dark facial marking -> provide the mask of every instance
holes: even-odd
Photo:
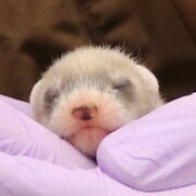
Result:
[[[126,78],[119,78],[121,79],[117,79],[117,80],[113,82],[113,87],[112,85],[113,89],[120,91],[126,91],[126,89],[131,87],[132,85],[130,80]]]
[[[126,106],[130,104],[132,102],[134,93],[134,86],[132,84],[131,80],[127,78],[123,77],[119,78],[118,78],[112,81],[112,88],[114,91],[117,97],[122,100],[122,101]]]
[[[56,89],[48,89],[45,94],[44,98],[44,102],[47,109],[52,109],[53,105],[54,107],[55,101],[58,97],[59,95],[59,91]]]

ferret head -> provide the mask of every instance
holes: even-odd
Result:
[[[57,133],[60,137],[64,138],[84,153],[90,156],[94,156],[99,143],[106,135],[132,120],[142,116],[155,108],[161,104],[161,99],[159,93],[158,83],[155,77],[149,70],[142,66],[118,49],[113,49],[101,47],[82,47],[63,56],[54,62],[52,66],[44,73],[42,77],[35,85],[31,93],[30,100],[32,105],[35,118],[41,123],[53,131]]]

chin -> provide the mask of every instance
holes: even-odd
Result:
[[[68,137],[67,138],[67,139],[71,144],[77,148],[83,153],[91,157],[95,157],[97,148],[99,144],[104,137],[110,133],[110,131],[100,127],[95,127],[91,126],[89,127],[83,127],[81,128],[72,135]]]

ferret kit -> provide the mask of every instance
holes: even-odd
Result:
[[[85,47],[77,48],[77,49],[62,56],[54,62],[35,85],[32,90],[30,98],[30,102],[33,108],[33,114],[35,119],[46,127],[60,136],[69,142],[85,154],[89,156],[95,156],[97,147],[101,140],[108,134],[116,130],[129,122],[142,116],[156,108],[162,104],[162,100],[159,91],[159,86],[156,78],[151,71],[136,62],[136,61],[119,49],[112,49],[108,47]]]

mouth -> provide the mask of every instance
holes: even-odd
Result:
[[[77,148],[82,152],[87,155],[94,156],[96,152],[96,150],[99,144],[105,136],[109,134],[108,130],[105,129],[101,127],[95,126],[83,126],[77,131],[69,137],[67,139],[71,144]]]
[[[107,130],[105,128],[98,126],[88,125],[84,125],[86,126],[81,126],[78,131],[91,131],[98,130],[106,132]]]
[[[105,136],[109,134],[110,131],[104,128],[97,126],[87,125],[89,126],[83,126],[81,127],[74,133],[68,138],[68,140],[72,140],[73,138],[80,137],[82,141],[84,139],[90,141],[100,140],[104,138]]]

